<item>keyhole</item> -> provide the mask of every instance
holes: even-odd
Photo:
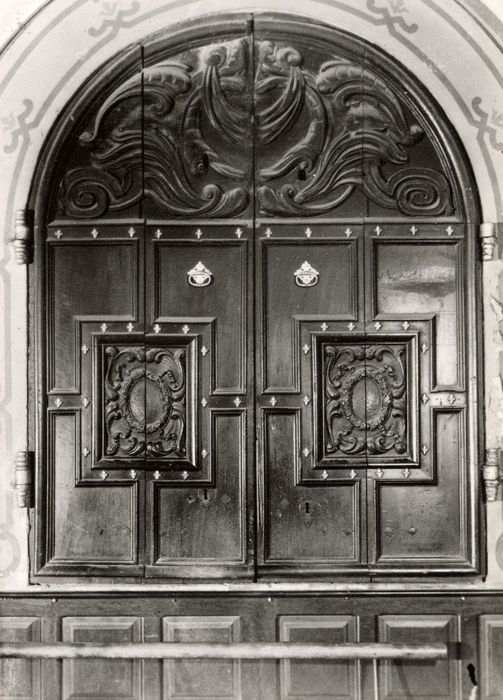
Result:
[[[203,492],[203,498],[204,500],[208,500],[208,490],[205,488]]]
[[[310,504],[309,502],[305,502],[305,513],[308,514],[310,513]]]

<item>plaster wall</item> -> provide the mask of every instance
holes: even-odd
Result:
[[[27,349],[26,268],[15,264],[9,241],[14,235],[14,211],[26,208],[31,180],[42,145],[59,112],[91,73],[122,49],[148,35],[187,19],[218,12],[269,11],[286,12],[318,20],[358,35],[394,56],[422,81],[444,109],[463,142],[474,171],[481,198],[484,222],[503,225],[503,7],[500,0],[306,0],[301,5],[285,0],[213,0],[119,0],[24,0],[22,6],[2,4],[0,11],[0,155],[0,221],[4,227],[0,248],[0,513],[0,590],[21,590],[28,587],[28,530],[30,526],[28,511],[16,508],[14,496],[14,458],[17,451],[26,449],[27,413],[26,361]],[[484,263],[485,375],[486,411],[485,446],[503,449],[503,343],[503,264],[498,246],[493,261]],[[478,588],[503,588],[503,510],[500,489],[497,502],[487,504],[488,577]],[[78,588],[98,588],[98,583]],[[55,591],[69,585],[53,585]]]

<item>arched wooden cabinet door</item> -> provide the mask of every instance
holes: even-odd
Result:
[[[204,28],[149,42],[112,66],[79,96],[81,116],[70,134],[61,134],[59,162],[40,222],[48,240],[36,244],[40,311],[47,298],[47,313],[40,314],[39,431],[38,553],[35,568],[39,575],[88,574],[192,578],[398,573],[475,572],[477,564],[475,541],[476,392],[466,381],[476,370],[474,299],[475,269],[474,240],[467,223],[476,208],[461,194],[457,145],[444,137],[441,115],[396,66],[353,36],[288,20],[235,17],[215,24],[211,39]]]

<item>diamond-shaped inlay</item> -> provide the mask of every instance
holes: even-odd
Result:
[[[448,401],[451,406],[455,403],[456,399],[456,397],[451,393],[448,397]]]
[[[423,393],[421,399],[424,405],[426,405],[429,401],[430,400],[428,395],[425,393]]]
[[[185,335],[186,334],[190,331],[190,327],[186,324],[184,324],[184,326],[182,327],[182,331]]]
[[[63,233],[59,228],[55,233],[54,236],[59,240],[63,235]]]
[[[206,398],[202,398],[204,399],[201,399],[201,404],[203,407],[204,409],[208,404],[208,402]]]
[[[325,470],[323,470],[323,472],[321,474],[322,479],[324,480],[328,479],[329,475],[327,471]]]
[[[382,324],[378,321],[377,320],[374,324],[374,327],[377,331],[381,329],[382,328]]]
[[[208,456],[208,452],[204,447],[201,452],[201,455],[203,458],[204,459]]]
[[[187,471],[183,471],[181,474],[182,478],[186,481],[189,476],[189,473]]]
[[[236,397],[233,401],[234,405],[237,407],[239,407],[241,403],[241,399],[238,397]]]
[[[93,230],[91,232],[92,237],[95,239],[98,237],[99,233],[97,229],[95,228],[93,228]]]
[[[410,231],[413,236],[418,232],[418,228],[414,225],[410,227]]]
[[[63,405],[63,401],[59,398],[58,397],[55,401],[55,405],[58,409],[59,408]]]
[[[204,344],[201,348],[201,351],[200,351],[203,357],[205,357],[209,351],[208,350]]]
[[[311,347],[307,344],[305,344],[302,349],[303,349],[304,354],[306,354],[306,355],[311,351]]]
[[[129,322],[126,327],[129,333],[131,333],[134,329],[135,326],[134,325],[132,322]]]
[[[277,403],[277,401],[276,397],[272,396],[269,401],[270,405],[274,407]]]
[[[353,468],[350,473],[350,476],[352,480],[356,479],[357,475],[356,471]]]
[[[106,480],[108,477],[108,473],[106,471],[102,470],[100,473],[100,476],[101,480]]]
[[[404,330],[408,330],[410,327],[410,323],[408,321],[404,321],[401,325]]]
[[[424,342],[421,346],[421,350],[422,354],[426,354],[427,353],[429,348],[427,344],[425,343]]]
[[[235,234],[238,238],[239,240],[242,237],[243,233],[243,232],[242,228],[238,227],[235,232]]]
[[[157,322],[155,325],[154,323],[153,329],[156,334],[159,334],[160,330],[161,332],[161,327]]]
[[[199,240],[202,237],[203,233],[201,229],[199,228],[198,228],[195,233],[196,236]]]
[[[384,470],[383,472],[382,468],[380,468],[376,471],[376,475],[378,479],[381,479],[384,475]]]
[[[423,444],[421,450],[422,454],[425,455],[429,452],[429,447],[427,445]]]
[[[89,348],[86,344],[82,345],[81,350],[84,355],[87,355],[89,351]]]
[[[352,234],[352,229],[348,227],[349,228],[346,228],[344,232],[346,237],[349,238]]]
[[[454,233],[454,228],[450,225],[446,227],[446,232],[449,237]]]
[[[100,330],[104,333],[106,332],[108,328],[108,324],[104,323],[103,322],[100,326]]]
[[[136,479],[138,475],[138,473],[136,470],[132,469],[129,471],[129,475],[132,480]]]
[[[128,233],[131,238],[133,238],[136,232],[134,227],[130,227],[128,230]]]
[[[305,234],[307,238],[311,238],[312,234],[312,232],[311,228],[307,227],[305,231]]]
[[[85,409],[86,408],[89,406],[90,402],[90,401],[87,396],[84,396],[81,401],[81,402]]]
[[[83,456],[85,457],[89,456],[90,452],[88,448],[86,446],[82,451]]]
[[[325,332],[328,328],[328,326],[326,322],[323,322],[320,327],[321,329],[321,330]]]
[[[272,232],[271,228],[267,228],[265,232],[265,236],[268,238],[270,238],[272,236]]]
[[[159,480],[161,477],[161,473],[157,470],[156,470],[153,475],[155,480]]]
[[[311,453],[309,448],[305,447],[302,451],[303,455],[307,458],[310,454]]]
[[[402,472],[403,476],[407,479],[410,478],[411,474],[411,470],[409,468],[405,468]]]
[[[378,237],[382,232],[382,230],[380,226],[376,226],[374,230],[374,231]]]
[[[350,322],[348,325],[348,329],[351,331],[353,331],[354,330],[356,326],[354,322]]]
[[[305,406],[309,405],[309,404],[311,400],[309,396],[305,395],[304,394],[303,401],[303,402]]]
[[[158,228],[155,232],[154,234],[157,239],[160,239],[163,234],[162,230]]]

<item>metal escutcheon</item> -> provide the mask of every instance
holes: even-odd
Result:
[[[297,286],[302,287],[313,287],[318,283],[319,279],[319,272],[315,269],[306,261],[295,271],[294,275]]]
[[[198,287],[205,287],[211,284],[213,280],[213,275],[209,269],[208,270],[200,260],[196,265],[196,266],[187,272],[188,281],[191,286]]]

